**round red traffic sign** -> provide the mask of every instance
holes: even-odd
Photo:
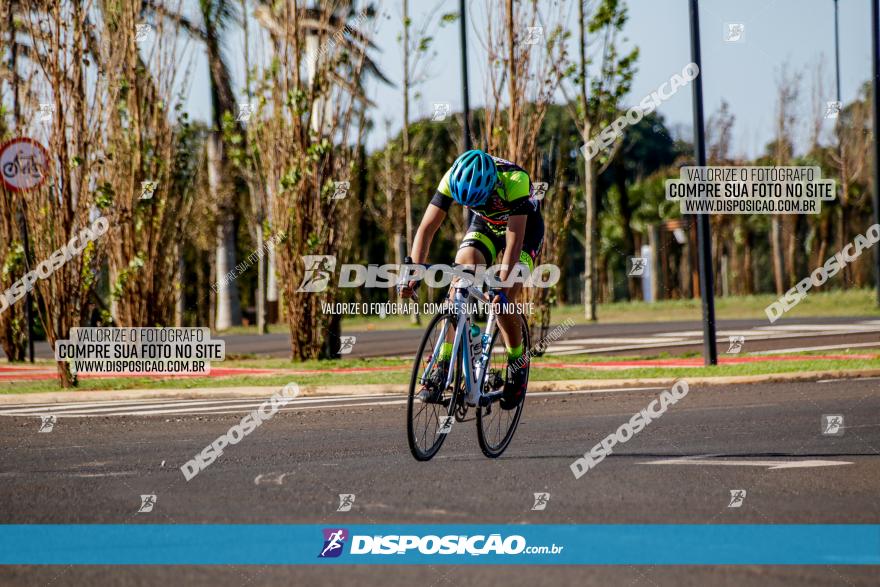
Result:
[[[43,184],[48,177],[49,156],[47,150],[38,142],[32,139],[24,137],[20,137],[11,140],[0,146],[0,177],[7,188],[13,191],[22,191],[36,188]]]

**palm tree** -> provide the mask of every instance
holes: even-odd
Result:
[[[240,294],[235,280],[227,280],[222,277],[236,266],[237,211],[241,202],[248,197],[247,184],[229,157],[231,147],[228,143],[229,137],[242,132],[241,123],[236,120],[237,104],[232,84],[229,64],[222,49],[222,40],[238,16],[233,0],[199,0],[200,24],[168,8],[159,0],[142,0],[143,13],[171,20],[205,47],[209,70],[213,136],[207,141],[209,166],[208,179],[211,191],[216,194],[218,208],[215,265],[215,278],[217,289],[215,329],[222,330],[241,323]]]

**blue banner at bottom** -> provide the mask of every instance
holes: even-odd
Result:
[[[130,525],[0,525],[0,565],[225,565],[380,564],[432,564],[707,565],[880,565],[880,525],[684,525],[662,524],[638,525],[407,525]]]

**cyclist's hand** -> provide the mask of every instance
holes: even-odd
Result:
[[[398,285],[398,293],[401,298],[407,299],[415,297],[415,293],[418,286],[419,282],[412,280],[404,284]]]
[[[500,312],[503,313],[507,307],[510,302],[506,294],[505,290],[497,290],[492,300],[492,304],[499,304]]]
[[[406,299],[415,298],[417,299],[416,291],[421,282],[417,280],[410,280],[405,283],[398,283],[397,287],[397,291],[400,297]],[[404,260],[404,265],[409,265],[413,263],[411,256],[406,256]]]

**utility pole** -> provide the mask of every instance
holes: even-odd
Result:
[[[871,6],[873,86],[872,91],[873,126],[873,215],[875,224],[880,224],[880,142],[878,138],[880,134],[880,94],[880,63],[880,21],[880,0],[871,0]],[[878,305],[880,305],[880,252],[875,251],[875,275]]]
[[[714,278],[712,268],[710,214],[696,214],[698,244],[698,259],[700,290],[702,302],[704,355],[704,365],[717,365],[716,331],[714,302]],[[692,61],[699,69],[699,75],[693,80],[692,87],[694,138],[694,152],[697,166],[706,166],[705,141],[703,119],[702,70],[700,47],[698,0],[689,0],[691,53]]]
[[[834,12],[835,42],[835,59],[836,81],[836,102],[841,103],[840,67],[839,35],[838,6],[838,0],[834,0]]]
[[[460,16],[460,37],[461,71],[462,99],[463,109],[463,151],[467,151],[472,149],[470,129],[470,114],[468,80],[467,45],[466,18],[466,4],[465,0],[459,0]],[[470,222],[470,210],[466,207],[462,207],[465,233]]]
[[[460,37],[461,71],[462,98],[463,108],[463,150],[466,151],[472,148],[470,129],[470,111],[469,100],[468,77],[467,43],[466,20],[466,4],[465,0],[460,0],[459,4],[460,10]]]

